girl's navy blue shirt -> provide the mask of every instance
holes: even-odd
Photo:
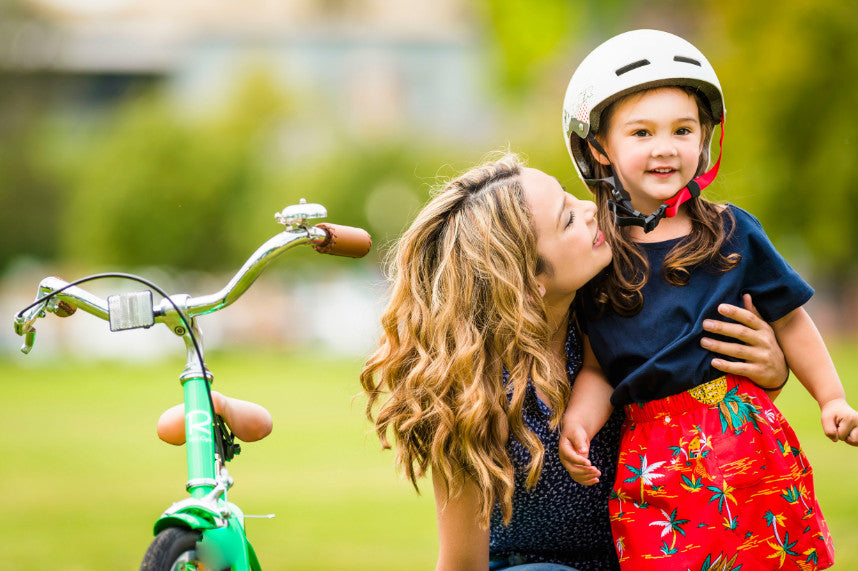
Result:
[[[590,460],[603,471],[599,484],[584,487],[574,482],[559,460],[559,432],[550,428],[550,409],[537,396],[533,386],[529,383],[523,408],[524,425],[535,433],[545,448],[544,465],[539,479],[533,488],[526,489],[525,482],[530,455],[525,446],[511,437],[506,448],[515,468],[515,489],[512,501],[512,517],[509,525],[504,525],[499,508],[495,506],[490,523],[490,557],[493,561],[504,560],[517,563],[532,562],[546,562],[562,564],[584,571],[619,571],[619,565],[612,539],[607,502],[615,476],[622,414],[617,410],[602,429],[591,441]],[[566,342],[567,374],[571,386],[580,369],[583,350],[574,319],[570,319]]]
[[[610,383],[615,389],[611,399],[615,407],[654,400],[680,393],[724,374],[711,366],[710,361],[717,355],[702,348],[699,342],[704,335],[702,323],[706,318],[723,319],[717,311],[718,304],[727,303],[742,307],[742,294],[750,293],[755,306],[767,322],[774,322],[806,303],[815,292],[774,248],[757,219],[743,209],[728,204],[736,222],[721,251],[725,256],[734,253],[742,255],[739,264],[727,272],[720,272],[705,264],[692,269],[688,285],[674,286],[666,281],[661,271],[662,264],[670,250],[685,237],[657,243],[639,243],[650,263],[650,276],[642,291],[643,307],[635,316],[623,317],[608,308],[600,315],[593,301],[592,291],[585,287],[581,296],[583,328],[589,336],[592,348]]]

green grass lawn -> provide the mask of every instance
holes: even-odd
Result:
[[[38,353],[1,360],[0,432],[4,446],[0,462],[1,504],[6,515],[0,524],[3,570],[107,570],[136,568],[151,538],[151,526],[162,510],[185,495],[184,449],[163,444],[155,437],[154,426],[160,412],[181,399],[177,376],[184,363],[177,360],[155,366],[106,363],[60,363]],[[436,549],[434,507],[429,484],[420,497],[393,470],[393,454],[382,452],[363,415],[363,399],[356,398],[361,359],[324,360],[295,354],[210,354],[209,359],[217,390],[266,404],[275,419],[274,433],[261,442],[248,444],[229,468],[237,483],[229,496],[249,514],[277,513],[275,520],[248,519],[248,532],[265,570],[410,570],[433,568]],[[818,496],[831,527],[838,553],[837,571],[858,570],[858,450],[826,441],[819,428],[817,406],[796,382],[791,384],[778,403],[794,426],[815,469]],[[854,403],[858,405],[858,363],[854,340],[831,345],[838,367]]]

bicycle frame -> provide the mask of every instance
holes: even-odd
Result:
[[[308,220],[327,216],[324,207],[301,200],[300,204],[287,207],[274,218],[287,229],[270,239],[257,249],[222,290],[216,293],[193,298],[186,294],[167,296],[157,305],[152,304],[151,291],[114,295],[105,300],[56,277],[47,277],[40,283],[36,302],[15,316],[16,333],[25,337],[21,352],[30,353],[35,339],[34,321],[48,312],[67,317],[79,309],[110,322],[111,331],[150,327],[160,322],[184,340],[187,356],[186,365],[179,378],[183,388],[186,444],[188,497],[171,505],[157,520],[154,526],[155,536],[171,528],[181,528],[200,533],[194,556],[208,569],[231,569],[235,571],[260,571],[257,557],[245,534],[243,512],[228,500],[227,493],[233,482],[225,465],[232,457],[231,440],[227,441],[221,432],[213,408],[209,386],[213,378],[203,362],[202,337],[195,318],[227,307],[246,291],[271,261],[290,248],[303,244],[312,244],[318,252],[361,258],[369,249],[371,241],[365,231],[331,224],[308,225]]]

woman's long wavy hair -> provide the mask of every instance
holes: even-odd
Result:
[[[671,249],[663,263],[661,272],[670,284],[678,286],[688,284],[691,269],[708,262],[716,271],[725,272],[736,266],[742,257],[738,254],[723,255],[721,249],[733,226],[733,217],[730,211],[700,195],[683,205],[691,219],[693,232]],[[642,289],[649,278],[651,270],[642,249],[629,236],[629,227],[621,227],[615,224],[605,224],[603,229],[613,250],[613,259],[609,271],[603,274],[596,291],[597,306],[609,306],[620,315],[632,315],[639,311],[643,303]],[[703,145],[695,178],[705,173],[709,163],[709,146],[717,123],[703,97],[695,88],[679,87],[695,99],[703,132]],[[600,181],[592,189],[596,197],[599,219],[613,220],[608,201],[612,196],[610,186]],[[612,175],[611,167],[600,164],[591,154],[584,153],[595,178],[606,178]],[[613,113],[622,98],[604,110],[597,139],[609,130]]]
[[[387,265],[393,293],[383,316],[380,346],[369,358],[359,378],[368,398],[366,411],[384,448],[390,448],[389,434],[394,438],[397,463],[415,487],[430,467],[446,488],[448,498],[455,496],[469,478],[481,493],[480,523],[487,527],[494,506],[498,503],[505,521],[510,520],[515,471],[505,447],[510,436],[524,444],[530,452],[527,486],[535,484],[543,465],[544,449],[539,439],[522,422],[522,407],[528,380],[545,395],[551,408],[553,427],[558,425],[570,391],[564,368],[552,364],[548,349],[549,332],[545,312],[535,277],[542,269],[531,219],[520,180],[522,162],[514,155],[508,154],[471,170],[446,184],[427,204],[399,240]],[[503,382],[503,370],[508,371],[508,383]]]

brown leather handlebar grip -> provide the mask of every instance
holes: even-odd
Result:
[[[327,254],[356,258],[364,257],[371,249],[372,241],[368,231],[359,228],[328,223],[320,223],[315,226],[325,231],[327,237],[321,242],[313,246],[317,252]]]

